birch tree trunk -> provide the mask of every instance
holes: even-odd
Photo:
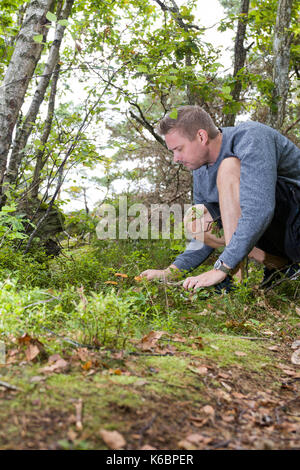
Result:
[[[41,143],[40,147],[37,151],[36,156],[36,160],[33,177],[29,190],[29,197],[33,198],[33,199],[37,198],[40,184],[40,175],[43,168],[47,160],[44,156],[45,152],[45,147],[49,137],[51,129],[53,118],[55,106],[55,101],[57,89],[57,84],[59,76],[60,66],[61,65],[57,64],[55,69],[53,75],[51,86],[51,90],[49,99],[47,116],[45,121],[44,126],[43,132],[41,138]]]
[[[2,186],[4,176],[6,169],[8,155],[12,139],[13,132],[28,86],[40,57],[42,49],[42,44],[35,42],[33,37],[39,34],[46,36],[47,30],[45,26],[47,22],[46,15],[51,7],[53,0],[32,0],[26,11],[26,15],[15,44],[15,48],[6,72],[2,86],[0,88],[0,182]]]
[[[39,111],[41,103],[43,102],[47,88],[56,65],[59,59],[59,51],[66,27],[58,23],[57,22],[54,39],[50,48],[47,62],[41,78],[32,100],[31,104],[24,121],[23,125],[14,142],[9,164],[8,171],[4,179],[4,183],[14,183],[17,177],[18,171],[28,139],[31,133]],[[70,15],[74,1],[75,0],[67,0],[60,19],[67,19]],[[58,6],[61,9],[62,0]]]
[[[285,115],[285,110],[289,87],[290,48],[291,44],[292,36],[289,30],[291,19],[292,6],[293,0],[278,0],[276,23],[274,31],[273,48],[274,59],[273,60],[273,81],[275,86],[274,88],[273,97],[276,102],[276,106],[271,108],[270,119],[270,125],[278,130],[282,127]]]
[[[234,55],[234,69],[233,76],[236,80],[231,94],[234,101],[239,101],[242,87],[242,84],[238,77],[238,72],[244,67],[246,58],[247,50],[244,46],[247,24],[249,8],[249,0],[242,0],[241,2],[240,17],[238,23],[237,32],[235,40]],[[234,126],[236,115],[237,114],[231,113],[226,116],[225,121],[225,126]]]

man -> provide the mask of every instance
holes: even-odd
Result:
[[[245,122],[237,126],[218,129],[208,114],[199,106],[185,106],[178,109],[177,119],[166,117],[160,122],[159,131],[164,136],[168,149],[173,152],[175,163],[181,163],[193,172],[195,204],[204,204],[204,233],[198,233],[194,222],[190,223],[196,239],[204,239],[204,245],[198,250],[190,249],[195,241],[165,270],[146,270],[140,275],[148,279],[160,278],[165,279],[171,277],[174,271],[190,271],[200,265],[217,247],[226,246],[212,269],[198,276],[186,278],[183,285],[186,289],[210,286],[226,287],[231,275],[235,273],[240,280],[242,276],[243,261],[247,256],[265,264],[265,285],[276,270],[280,270],[290,277],[296,278],[300,272],[300,190],[300,150],[289,140],[274,129],[257,122]],[[217,237],[211,227],[214,220],[218,220],[218,226],[224,228],[224,237]]]

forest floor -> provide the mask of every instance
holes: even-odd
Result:
[[[11,323],[13,314],[20,321],[22,308],[27,312],[22,333],[5,335],[5,359],[0,366],[0,449],[57,449],[194,450],[259,450],[300,449],[300,312],[298,299],[290,296],[289,289],[265,296],[260,290],[254,290],[245,305],[245,290],[237,294],[225,294],[196,301],[172,292],[177,314],[167,321],[162,317],[164,309],[166,318],[172,310],[172,295],[168,292],[167,306],[161,302],[167,294],[163,287],[153,287],[149,299],[162,309],[154,322],[145,317],[145,328],[130,334],[125,345],[117,347],[81,344],[74,325],[73,335],[67,326],[69,312],[64,314],[63,300],[53,300],[58,304],[54,309],[45,298],[46,290],[34,291],[23,301],[24,293],[8,283],[1,286],[1,318]],[[83,288],[72,293],[87,316],[89,303],[93,312],[102,298],[83,294]],[[138,308],[142,309],[142,293],[149,295],[150,285],[132,289],[139,303]],[[49,328],[35,326],[41,313],[41,301],[46,309],[39,325],[45,325],[45,318],[52,321]],[[117,293],[120,297],[129,295],[130,288],[124,285]],[[51,290],[52,299],[59,299],[57,291]],[[62,320],[56,328],[58,314]]]
[[[35,340],[28,336],[22,338],[8,350],[8,362],[0,368],[0,378],[0,449],[9,449],[248,449],[300,449],[300,367],[291,363],[292,345],[279,339],[269,331],[268,336],[260,338],[241,338],[224,335],[212,335],[195,338],[157,333],[144,338],[140,352],[134,354],[91,351],[86,348],[79,348],[36,361],[29,360],[30,350],[34,356]]]

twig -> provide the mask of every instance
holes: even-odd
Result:
[[[4,388],[17,391],[17,390],[21,390],[19,388],[15,387],[15,386],[8,383],[0,380],[0,386],[4,387]]]
[[[151,419],[148,424],[147,424],[141,429],[139,433],[140,434],[139,445],[138,443],[139,448],[141,446],[144,435],[145,434],[147,430],[149,430],[151,426],[152,426],[158,415],[159,414],[155,414]]]
[[[77,403],[75,403],[76,417],[76,429],[80,431],[83,429],[82,420],[82,399],[79,399]]]

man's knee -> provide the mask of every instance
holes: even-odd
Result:
[[[236,157],[228,157],[222,161],[219,167],[217,177],[217,185],[218,187],[223,184],[230,184],[235,183],[239,184],[240,180],[240,171],[241,165],[240,160]]]
[[[184,224],[187,235],[191,238],[195,238],[211,246],[216,247],[224,245],[222,236],[216,236],[219,240],[215,240],[216,237],[211,233],[213,229],[214,225],[213,218],[208,210],[204,204],[192,206],[188,211],[184,218]]]
[[[204,228],[204,222],[206,215],[207,211],[206,207],[202,204],[198,204],[191,207],[187,212],[184,217],[184,224],[185,230],[188,236],[193,238],[197,236],[198,238],[203,236]]]

